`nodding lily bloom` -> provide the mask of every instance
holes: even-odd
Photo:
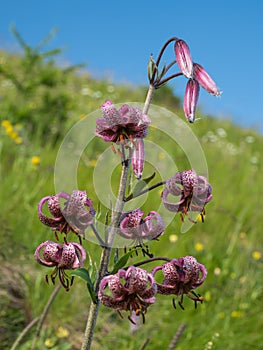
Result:
[[[184,99],[184,109],[185,115],[188,121],[192,123],[195,121],[195,112],[199,94],[200,87],[198,86],[200,85],[207,91],[212,95],[219,96],[221,93],[219,89],[213,80],[203,67],[199,64],[193,62],[191,57],[190,50],[186,42],[182,39],[178,39],[175,43],[174,47],[176,58],[177,63],[182,74],[189,79],[186,88]]]
[[[192,78],[193,74],[193,64],[190,52],[190,50],[187,44],[184,40],[180,39],[178,40],[177,40],[174,46],[174,47],[177,63],[182,73],[188,78]]]
[[[73,282],[72,278],[69,278],[64,270],[72,270],[83,266],[86,258],[86,253],[82,246],[74,242],[64,242],[64,245],[51,241],[46,241],[39,245],[35,252],[35,257],[38,263],[48,267],[55,267],[55,268],[50,277],[53,285],[58,274],[58,276],[60,281],[63,287],[68,291]],[[48,283],[48,275],[46,275],[46,279]]]
[[[155,302],[155,296],[157,289],[156,284],[152,275],[143,269],[132,266],[130,266],[127,270],[121,269],[116,274],[107,276],[102,279],[100,283],[98,297],[102,304],[107,307],[112,308],[118,311],[121,316],[120,311],[128,311],[131,313],[128,317],[131,322],[134,323],[132,316],[134,311],[137,316],[142,315],[143,323],[145,320],[145,315],[148,307]]]
[[[182,304],[183,300],[183,296],[185,295],[194,301],[196,306],[198,301],[202,302],[203,301],[202,297],[193,291],[193,290],[201,285],[204,281],[207,275],[207,271],[204,265],[200,264],[194,257],[190,256],[186,256],[178,259],[174,259],[169,262],[165,263],[161,266],[155,267],[152,272],[153,278],[157,271],[162,270],[164,278],[162,283],[157,283],[157,293],[167,295],[174,295],[181,296],[179,303],[180,307],[184,309]],[[173,301],[175,307],[175,302]]]
[[[132,158],[132,165],[134,174],[137,179],[140,179],[142,176],[144,165],[145,160],[144,143],[143,139],[138,139],[134,146],[134,148]]]
[[[137,108],[133,108],[126,104],[122,106],[118,111],[111,101],[106,101],[101,107],[103,118],[98,118],[96,121],[96,126],[95,135],[101,137],[104,141],[109,142],[126,144],[126,143],[135,139],[142,139],[147,136],[148,130],[148,125],[150,124],[150,120],[148,116],[144,114]]]
[[[153,211],[149,212],[144,219],[142,218],[145,213],[138,208],[130,212],[122,213],[120,220],[120,224],[118,232],[120,236],[128,239],[132,239],[140,245],[144,239],[149,240],[157,239],[164,231],[165,225],[161,216],[157,212]]]
[[[184,106],[184,112],[186,117],[189,122],[193,123],[195,119],[195,115],[199,94],[200,89],[199,84],[195,79],[189,79],[187,84],[186,87],[184,98],[184,103],[183,108]]]
[[[163,203],[166,209],[172,212],[179,212],[186,215],[189,211],[192,212],[199,212],[204,216],[204,208],[206,204],[212,199],[212,187],[204,176],[198,176],[194,170],[188,170],[181,172],[177,172],[174,177],[170,178],[166,181],[166,186],[161,195]],[[167,198],[173,196],[178,197],[178,200],[172,202]]]
[[[50,227],[53,231],[57,231],[62,232],[67,234],[70,230],[71,231],[77,234],[84,234],[87,227],[92,224],[95,213],[93,208],[92,201],[86,196],[86,191],[74,190],[71,195],[65,192],[61,192],[56,195],[48,196],[41,199],[38,206],[38,215],[41,222],[46,225]],[[50,213],[53,216],[51,217],[46,216],[43,212],[43,206],[46,202]],[[60,199],[65,201],[64,208],[61,207]]]
[[[203,88],[211,94],[216,96],[220,96],[221,94],[220,90],[219,89],[216,84],[210,76],[206,71],[200,64],[194,63],[194,77]]]

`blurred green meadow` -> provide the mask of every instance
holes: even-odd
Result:
[[[196,290],[205,300],[195,310],[193,302],[185,298],[184,302],[185,310],[172,307],[172,297],[157,296],[157,302],[147,310],[146,323],[133,332],[125,312],[123,319],[114,311],[101,306],[92,349],[142,349],[148,338],[147,349],[167,349],[175,333],[182,324],[186,325],[175,349],[179,350],[232,349],[263,349],[263,313],[263,250],[262,227],[263,192],[262,176],[263,168],[263,137],[255,130],[245,129],[233,124],[230,120],[204,115],[201,120],[190,126],[204,150],[209,170],[209,181],[213,188],[213,200],[207,205],[204,223],[198,222],[187,233],[181,233],[181,222],[178,214],[158,241],[148,243],[150,251],[156,256],[175,258],[190,254],[207,267],[208,277],[202,286]],[[65,135],[74,124],[93,111],[108,99],[116,103],[128,101],[144,101],[148,86],[117,85],[106,79],[94,79],[80,66],[62,66],[56,64],[56,56],[61,50],[45,51],[46,39],[37,48],[30,48],[14,29],[15,35],[22,48],[20,55],[0,51],[0,178],[1,182],[0,281],[0,349],[10,349],[15,340],[27,325],[41,314],[54,288],[44,282],[48,269],[37,264],[34,258],[35,248],[45,240],[54,240],[54,234],[38,221],[37,206],[41,198],[54,193],[54,168],[58,151]],[[77,350],[81,347],[90,300],[85,282],[75,277],[73,286],[69,292],[61,290],[51,307],[35,349]],[[98,156],[110,145],[105,145],[101,139],[95,139],[81,157],[78,172],[79,187],[86,190],[96,209],[103,216],[107,212],[99,203],[92,181],[93,172]],[[167,85],[156,92],[153,103],[164,107],[180,116],[184,122],[180,100]],[[94,277],[99,263],[100,247],[86,240],[82,243],[89,253],[85,265]],[[180,171],[188,166],[182,151],[170,144],[171,140],[163,138],[162,145],[165,149],[173,148],[173,156]],[[16,348],[24,350],[30,349],[36,327],[32,327]],[[150,203],[145,204],[145,211],[160,204],[160,190],[150,194]],[[112,180],[112,187],[117,191],[118,181],[117,168]],[[142,260],[141,252],[129,259],[129,264]],[[151,170],[146,167],[144,177],[151,176]],[[68,240],[75,240],[74,236],[70,234]],[[153,142],[155,137],[153,132],[150,137]],[[119,157],[112,152],[112,157]]]

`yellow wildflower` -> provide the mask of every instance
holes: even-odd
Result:
[[[14,140],[18,137],[18,135],[16,131],[12,130],[9,134],[10,138]]]
[[[53,339],[49,338],[48,337],[45,341],[45,343],[44,343],[47,348],[51,348],[54,347],[55,343]]]
[[[23,139],[21,137],[17,136],[18,137],[14,138],[15,143],[17,144],[21,144],[23,141]]]
[[[11,135],[13,132],[13,127],[10,123],[10,125],[7,125],[5,128],[6,134],[10,136],[11,136]]]
[[[254,251],[252,254],[252,258],[255,260],[259,260],[263,257],[262,256],[261,252],[257,251]]]
[[[244,312],[242,311],[233,310],[231,313],[231,317],[234,318],[239,318],[244,316]]]
[[[176,243],[178,239],[178,236],[176,234],[173,234],[169,235],[169,241],[172,243]]]
[[[36,156],[34,156],[31,158],[31,162],[34,166],[38,166],[40,163],[40,157]]]
[[[60,338],[67,338],[69,335],[69,331],[65,328],[61,326],[60,326],[57,331],[56,334],[57,337]]]
[[[11,127],[9,126],[13,127],[12,126],[10,122],[7,120],[3,120],[1,123],[1,124],[4,128]]]
[[[195,250],[199,252],[201,252],[204,248],[202,243],[198,242],[195,244]]]

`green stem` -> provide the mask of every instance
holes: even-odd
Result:
[[[32,343],[31,350],[32,350],[35,348],[35,344],[40,334],[40,332],[41,330],[47,315],[51,306],[51,305],[56,297],[62,286],[60,285],[62,284],[58,284],[53,291],[45,307],[39,320],[35,336]]]
[[[125,201],[124,202],[125,196],[126,188],[130,165],[130,158],[122,162],[122,171],[120,181],[119,189],[117,199],[115,207],[113,211],[112,218],[109,228],[108,237],[106,244],[103,248],[101,256],[100,265],[98,273],[97,280],[95,288],[95,293],[97,297],[98,294],[99,286],[102,279],[107,273],[112,249],[120,217],[124,207]],[[84,335],[84,339],[82,345],[81,350],[90,350],[91,348],[92,342],[100,305],[98,298],[95,303],[92,301],[90,306],[88,318]],[[150,105],[155,89],[152,85],[150,85],[146,98],[142,113],[147,114],[149,109]]]
[[[149,110],[150,105],[153,98],[154,93],[155,89],[155,87],[151,84],[150,83],[149,87],[145,102],[143,110],[142,109],[143,114],[147,114]]]
[[[150,258],[146,260],[133,264],[133,266],[137,267],[142,265],[150,263],[156,261],[163,261],[170,262],[171,260],[171,259],[164,257],[153,257],[155,258]]]
[[[34,325],[38,322],[39,318],[38,316],[37,318],[33,319],[24,329],[19,335],[13,344],[10,350],[15,350],[23,338]]]
[[[123,162],[122,169],[122,175],[121,175],[119,191],[116,204],[114,209],[111,223],[109,229],[108,239],[107,246],[103,247],[100,264],[100,267],[98,273],[97,282],[95,288],[95,294],[98,295],[99,286],[100,282],[105,275],[108,271],[109,261],[118,223],[120,216],[123,211],[124,205],[124,199],[128,174],[130,166],[130,162]],[[96,324],[97,317],[100,304],[97,299],[96,303],[92,302],[91,303],[85,332],[81,350],[87,350],[91,349],[92,340]]]
[[[161,181],[163,182],[159,182],[154,185],[153,185],[138,193],[132,194],[125,198],[124,199],[125,202],[127,202],[146,193],[158,187],[166,184],[166,181]]]
[[[179,339],[181,336],[186,326],[185,322],[184,324],[183,322],[179,327],[172,339],[169,345],[168,350],[174,350],[176,347],[178,343]]]

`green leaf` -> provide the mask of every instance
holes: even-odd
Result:
[[[118,270],[125,266],[129,259],[132,253],[136,251],[136,248],[134,248],[130,250],[119,259],[114,266],[112,271],[111,274],[114,274],[118,272]]]
[[[156,175],[155,171],[152,175],[147,178],[143,179],[144,183],[145,181],[147,185],[155,176]]]
[[[119,250],[117,247],[114,254],[114,264],[116,264],[119,259]]]
[[[84,268],[78,268],[71,271],[71,275],[74,276],[76,276],[82,279],[87,282],[88,282],[92,279],[90,279],[90,275],[88,270]]]
[[[96,297],[94,289],[94,282],[91,281],[90,275],[88,270],[84,268],[76,268],[78,269],[74,269],[71,273],[72,276],[76,276],[82,279],[86,282],[87,282],[87,287],[88,289],[93,302],[96,303],[97,303]]]

